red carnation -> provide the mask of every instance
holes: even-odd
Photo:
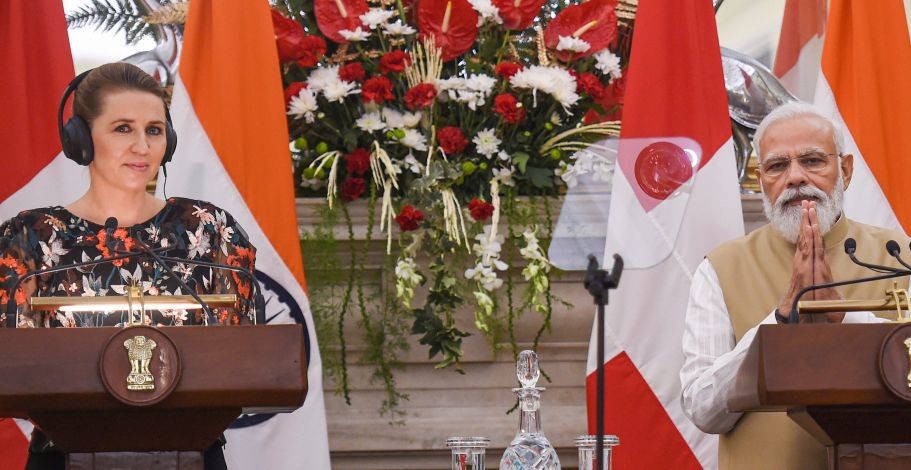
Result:
[[[393,86],[392,82],[387,78],[383,76],[377,76],[369,79],[363,84],[361,94],[362,99],[366,103],[373,102],[379,104],[395,98],[392,92]]]
[[[339,79],[352,82],[361,82],[365,77],[365,71],[362,65],[358,62],[352,62],[344,65],[339,68]]]
[[[605,114],[601,114],[591,109],[584,117],[585,124],[608,121],[622,120],[622,110],[624,102],[624,98],[626,79],[626,74],[619,79],[614,80],[605,88],[601,98],[596,102],[605,110]]]
[[[434,85],[427,83],[422,83],[415,86],[407,91],[404,99],[407,106],[410,110],[420,109],[429,106],[433,101],[437,95],[437,91]]]
[[[472,218],[476,221],[484,221],[488,219],[492,216],[494,209],[493,205],[477,198],[473,198],[469,203],[468,207]]]
[[[400,230],[404,232],[417,230],[424,218],[424,214],[419,210],[410,205],[405,205],[399,215],[395,217],[395,221],[399,224]]]
[[[525,110],[513,95],[506,93],[497,96],[494,101],[494,111],[502,117],[507,123],[516,124],[522,121],[525,116]]]
[[[298,95],[301,90],[307,88],[307,82],[294,82],[289,85],[284,91],[286,106],[289,104],[292,98]]]
[[[315,67],[317,65],[319,58],[325,55],[327,47],[325,41],[320,37],[310,35],[312,36],[306,36],[302,39],[297,64],[302,67],[305,68]]]
[[[366,183],[363,178],[353,177],[349,177],[341,184],[341,196],[343,200],[349,202],[358,199],[364,192],[366,188]]]
[[[506,80],[508,80],[522,69],[522,65],[515,62],[505,61],[498,64],[495,69],[495,73]]]
[[[411,56],[406,52],[399,50],[393,50],[383,55],[380,60],[379,65],[379,69],[381,73],[386,73],[403,72],[406,66],[410,65],[411,61]]]
[[[349,174],[362,175],[370,168],[370,153],[365,149],[361,148],[357,148],[353,151],[345,156],[346,168]]]
[[[594,74],[586,72],[581,74],[576,77],[578,86],[580,90],[587,94],[595,100],[600,100],[604,94],[604,88],[600,80]]]
[[[460,128],[452,126],[447,126],[438,131],[437,135],[440,147],[446,154],[452,155],[460,153],[464,150],[468,143]]]

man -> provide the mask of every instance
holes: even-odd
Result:
[[[826,449],[783,413],[730,413],[727,408],[727,398],[737,372],[759,324],[784,323],[798,291],[809,285],[868,276],[871,272],[852,263],[842,249],[846,237],[857,239],[857,257],[873,263],[901,267],[885,252],[884,245],[891,238],[908,247],[908,238],[903,234],[851,221],[842,215],[844,191],[849,186],[853,170],[853,156],[842,154],[842,133],[836,124],[811,105],[791,102],[774,110],[762,121],[753,140],[759,159],[758,177],[762,191],[764,212],[771,223],[744,237],[723,244],[711,252],[694,273],[683,340],[685,362],[681,371],[683,412],[704,432],[719,434],[719,468],[724,469],[826,469]],[[812,291],[801,299],[883,298],[892,281],[885,281]],[[804,321],[856,322],[877,321],[873,315],[867,312],[800,319]]]

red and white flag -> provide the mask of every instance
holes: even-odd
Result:
[[[743,234],[741,204],[717,31],[711,1],[640,0],[627,80],[618,169],[614,174],[609,220],[606,259],[615,252],[610,247],[623,246],[619,253],[667,253],[648,269],[629,269],[623,273],[618,290],[611,293],[606,313],[605,433],[619,436],[621,443],[613,455],[616,468],[647,469],[717,468],[717,439],[698,430],[683,413],[680,402],[681,389],[679,375],[683,360],[681,344],[691,277],[703,257],[719,243]],[[702,151],[697,168],[676,165],[681,175],[696,170],[688,187],[676,187],[662,177],[662,164],[638,154],[625,155],[624,143],[641,139],[671,143],[677,138],[692,139]],[[596,384],[595,334],[589,349],[587,385],[589,430],[594,432]]]
[[[851,218],[870,224],[911,231],[911,188],[906,182],[911,161],[908,152],[911,147],[911,90],[906,81],[911,72],[911,42],[909,38],[908,15],[902,0],[882,0],[874,2],[831,0],[820,75],[814,102],[832,115],[845,129],[845,153],[854,154],[854,173],[845,197],[845,212]]]
[[[309,357],[308,382],[309,390],[303,407],[291,414],[242,416],[227,432],[226,458],[231,469],[330,469],[328,441],[323,397],[321,360],[306,292],[296,215],[282,81],[268,0],[191,0],[189,8],[180,63],[170,110],[179,141],[173,161],[169,164],[166,184],[160,180],[158,187],[170,194],[208,200],[229,211],[246,231],[257,250],[256,274],[266,298],[268,323],[301,323],[306,325]]]
[[[4,115],[0,123],[0,140],[5,148],[0,154],[2,173],[0,180],[0,220],[5,221],[25,209],[73,201],[88,188],[88,173],[65,158],[62,153],[56,123],[58,105],[64,89],[74,76],[73,62],[70,50],[63,7],[60,0],[7,0],[0,2],[0,61],[5,71],[0,74],[0,109]],[[28,441],[32,427],[27,421],[0,418],[0,470],[21,470],[25,465]]]
[[[809,102],[813,100],[819,72],[826,21],[826,0],[786,0],[781,31],[773,71],[781,80],[782,84],[797,97],[803,101]]]

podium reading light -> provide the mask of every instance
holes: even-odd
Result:
[[[93,312],[107,312],[130,311],[130,320],[129,324],[133,324],[133,312],[138,310],[140,314],[140,319],[145,317],[146,310],[184,310],[203,309],[202,305],[191,295],[178,295],[156,296],[143,295],[141,287],[131,286],[126,289],[126,294],[122,296],[58,297],[30,297],[29,302],[29,308],[34,311]],[[237,294],[207,294],[198,296],[209,307],[230,308],[237,308]]]

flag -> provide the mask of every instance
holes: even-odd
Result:
[[[773,69],[774,74],[781,79],[782,84],[798,98],[808,102],[813,100],[820,67],[826,18],[826,0],[786,0],[781,31]]]
[[[867,223],[907,231],[911,230],[911,189],[907,183],[911,137],[907,130],[911,122],[911,91],[905,82],[911,71],[911,44],[906,13],[902,0],[883,0],[875,2],[831,0],[820,75],[814,102],[844,126],[845,131],[845,153],[854,154],[854,173],[845,197],[845,213],[851,218]]]
[[[190,2],[181,56],[170,111],[179,142],[165,179],[158,185],[165,193],[207,200],[229,211],[246,231],[257,250],[256,274],[266,296],[268,323],[300,322],[306,326],[309,364],[308,375],[309,390],[303,407],[291,414],[242,416],[227,432],[226,458],[231,469],[330,469],[320,356],[307,298],[294,201],[293,183],[280,70],[268,0],[194,0]]]
[[[686,417],[681,409],[679,372],[683,363],[681,344],[691,277],[704,256],[719,243],[743,234],[742,213],[718,38],[711,2],[668,0],[640,0],[629,66],[618,162],[624,161],[624,139],[682,137],[694,140],[703,152],[690,187],[686,204],[680,205],[673,191],[654,191],[620,163],[614,173],[607,245],[637,245],[642,240],[654,240],[655,225],[663,220],[680,220],[675,236],[664,239],[663,246],[639,247],[640,251],[666,251],[668,255],[648,269],[629,269],[624,272],[606,310],[605,361],[605,433],[618,435],[620,442],[613,455],[616,468],[653,469],[717,468],[717,438],[703,434]],[[593,332],[587,371],[588,430],[594,431],[596,386],[595,336]]]
[[[88,173],[63,157],[56,125],[57,110],[62,92],[75,75],[61,0],[13,0],[0,2],[0,61],[5,70],[0,76],[0,104],[4,117],[0,126],[0,141],[5,146],[0,156],[0,166],[3,170],[0,180],[0,220],[5,221],[24,209],[69,202],[78,198],[87,189]],[[0,470],[24,468],[32,425],[26,421],[0,418]]]

